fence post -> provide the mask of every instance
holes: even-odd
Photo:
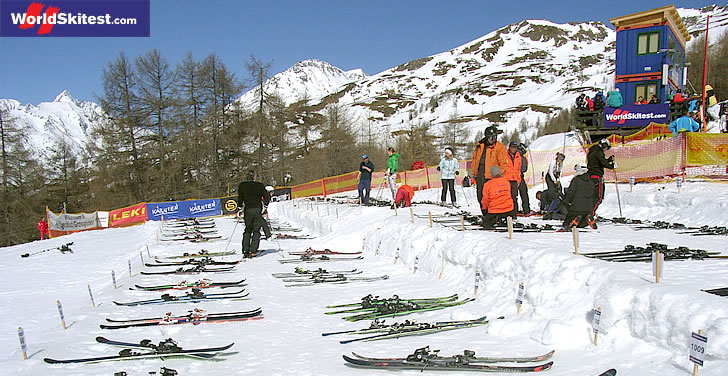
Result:
[[[326,198],[326,193],[325,178],[322,178],[321,180],[321,184],[323,193],[323,197]]]
[[[407,184],[407,170],[405,170],[404,173],[404,184]]]
[[[431,189],[429,174],[429,167],[426,166],[425,168],[427,183],[427,189]]]

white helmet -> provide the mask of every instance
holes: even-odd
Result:
[[[275,190],[273,186],[268,185],[268,186],[265,187],[265,189],[269,192],[271,192]]]
[[[609,140],[606,138],[600,140],[600,144],[608,150],[611,148],[611,144]]]

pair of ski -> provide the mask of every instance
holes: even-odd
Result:
[[[186,268],[181,267],[174,270],[168,271],[153,272],[141,271],[140,274],[145,275],[158,275],[181,274],[197,274],[205,272],[205,273],[209,273],[226,272],[231,271],[235,268],[233,266],[227,267],[212,268],[208,268],[203,265],[198,265],[191,268]]]
[[[429,298],[404,299],[395,294],[392,298],[382,298],[370,294],[363,297],[359,302],[334,305],[329,305],[325,308],[343,308],[354,307],[353,309],[328,312],[325,314],[332,314],[356,312],[370,309],[378,305],[389,303],[409,302],[426,304],[429,303],[434,303],[451,302],[458,299],[458,295],[454,294],[449,296]]]
[[[249,293],[242,294],[245,290],[243,289],[239,291],[224,293],[203,294],[200,290],[193,289],[193,292],[180,296],[174,296],[167,294],[163,294],[160,298],[154,299],[144,300],[129,302],[121,302],[113,301],[115,305],[128,306],[148,305],[155,304],[178,303],[185,302],[194,302],[212,300],[218,300],[231,299],[238,300],[246,298],[249,294]]]
[[[299,278],[284,278],[282,282],[294,282],[283,285],[287,287],[292,287],[309,286],[331,284],[344,284],[356,282],[372,282],[377,281],[386,280],[390,277],[387,275],[372,277],[355,277],[339,274],[337,275],[318,275],[303,279]]]
[[[126,342],[110,340],[103,337],[96,337],[96,342],[124,348],[118,355],[71,359],[60,360],[51,358],[44,358],[44,362],[51,364],[94,363],[109,361],[154,358],[192,357],[198,359],[212,359],[219,355],[224,351],[232,347],[234,342],[224,346],[193,349],[181,349],[173,340],[169,339],[162,341],[159,345],[155,345],[149,340],[143,340],[138,343]]]
[[[728,256],[723,256],[718,252],[709,252],[697,249],[693,250],[687,247],[668,248],[667,244],[654,243],[650,243],[645,247],[636,247],[632,245],[628,245],[621,251],[611,251],[588,253],[583,254],[585,257],[596,258],[607,261],[618,262],[628,262],[651,261],[653,252],[659,251],[663,253],[666,261],[674,260],[720,258],[727,258]]]
[[[73,252],[70,247],[73,243],[74,242],[69,242],[58,247],[46,249],[39,251],[38,251],[31,253],[26,253],[21,255],[20,257],[22,258],[26,258],[31,256],[34,255],[46,252],[57,250],[64,254],[68,252],[69,253],[73,253]]]
[[[322,336],[336,335],[340,334],[357,335],[363,335],[363,337],[352,339],[338,341],[343,344],[361,341],[371,341],[380,340],[410,336],[416,336],[436,333],[453,330],[473,327],[489,323],[484,316],[479,319],[428,323],[417,323],[413,320],[389,325],[385,325],[382,321],[374,320],[369,328],[337,332],[326,333],[322,333]],[[504,319],[503,315],[497,319]]]
[[[216,260],[209,257],[205,257],[203,258],[190,258],[185,261],[177,261],[167,262],[156,260],[154,259],[155,263],[144,263],[145,266],[149,267],[172,266],[197,265],[235,265],[241,262],[240,260],[230,261],[226,261]]]
[[[210,252],[203,249],[198,252],[194,253],[188,253],[186,252],[181,255],[170,256],[164,257],[159,257],[155,256],[155,259],[170,259],[189,258],[206,257],[219,256],[223,256],[234,255],[237,253],[233,251],[217,252]]]
[[[308,235],[294,235],[277,233],[274,236],[275,239],[284,240],[292,240],[315,239],[315,237]]]
[[[297,251],[291,252],[290,250],[287,254],[296,256],[309,255],[354,255],[361,254],[361,251],[349,252],[333,251],[329,249],[317,250],[313,249],[309,247],[309,248],[303,251]]]
[[[370,306],[363,306],[348,310],[329,312],[325,314],[354,313],[359,313],[354,315],[343,317],[343,319],[349,321],[370,320],[380,318],[401,316],[413,313],[431,311],[457,306],[467,303],[475,299],[471,298],[457,301],[457,295],[454,295],[454,301],[451,297],[445,300],[431,299],[422,299],[404,300],[398,299],[379,302]]]
[[[215,313],[207,313],[203,310],[197,308],[186,315],[173,316],[170,312],[161,317],[136,319],[118,320],[106,319],[110,324],[100,324],[100,329],[120,329],[134,327],[141,327],[163,325],[191,324],[196,325],[203,323],[222,323],[262,319],[262,309],[258,308],[250,311]]]
[[[689,234],[693,236],[698,236],[721,235],[728,235],[728,228],[724,226],[703,226],[698,229],[694,231],[688,231],[678,233],[680,234]]]
[[[175,235],[170,237],[164,236],[160,239],[163,241],[188,241],[197,242],[213,240],[218,239],[222,239],[222,235],[209,235],[198,233],[193,233],[191,234],[186,234],[183,236],[179,236]]]
[[[552,358],[554,350],[542,355],[522,357],[483,357],[475,356],[475,352],[466,349],[462,354],[444,357],[438,355],[439,350],[430,351],[429,347],[417,349],[413,354],[403,358],[378,358],[366,357],[352,352],[353,358],[343,354],[343,359],[349,364],[360,367],[371,368],[396,369],[416,369],[422,371],[426,369],[441,370],[471,370],[489,372],[502,372],[506,373],[527,372],[540,372],[552,368],[553,362],[548,360]],[[494,363],[538,363],[548,361],[548,362],[535,365],[499,365]]]
[[[273,273],[272,276],[276,278],[290,278],[306,276],[317,276],[321,275],[328,276],[332,276],[341,274],[346,275],[353,275],[360,274],[363,272],[356,269],[340,271],[328,271],[325,269],[320,268],[311,270],[298,267],[296,267],[293,273]]]
[[[326,255],[315,256],[313,255],[303,255],[298,258],[290,259],[279,259],[278,261],[281,263],[304,263],[325,262],[348,261],[359,260],[363,259],[363,256],[351,257],[330,257]]]
[[[128,289],[135,290],[153,291],[174,290],[178,290],[195,288],[199,289],[210,288],[221,288],[240,287],[245,286],[245,278],[239,281],[227,282],[213,282],[208,279],[200,279],[200,280],[193,282],[182,281],[174,285],[170,284],[164,285],[146,286],[136,285]]]

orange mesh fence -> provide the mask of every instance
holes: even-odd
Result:
[[[687,138],[686,175],[693,177],[704,177],[716,179],[724,179],[728,177],[728,134],[687,133]]]
[[[425,167],[424,169],[420,169],[411,171],[404,171],[403,173],[404,183],[412,187],[415,191],[429,188],[428,179],[428,171]]]
[[[306,197],[311,196],[323,195],[323,186],[320,179],[314,181],[294,186],[291,189],[291,194],[292,198]]]
[[[356,190],[358,186],[357,177],[359,172],[353,172],[344,174],[332,177],[328,177],[323,179],[325,188],[325,193],[326,195],[338,193],[347,191]]]
[[[667,138],[672,136],[671,132],[669,129],[669,125],[656,123],[653,122],[644,128],[633,134],[622,137],[614,134],[608,137],[609,141],[614,145],[619,144],[624,144],[639,141],[659,139]]]
[[[670,138],[653,142],[628,145],[616,145],[606,152],[607,156],[614,155],[617,165],[616,172],[618,181],[629,181],[630,177],[634,177],[639,180],[643,180],[649,178],[662,178],[682,174],[683,146],[682,137]],[[605,180],[614,180],[614,173],[605,171]]]

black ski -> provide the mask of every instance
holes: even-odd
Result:
[[[173,325],[190,323],[196,325],[208,322],[224,322],[243,321],[248,319],[261,318],[262,309],[260,308],[248,312],[210,315],[191,313],[187,316],[179,317],[165,316],[158,320],[149,320],[134,322],[115,324],[104,324],[100,325],[100,329],[120,329],[134,327],[140,327],[162,325]]]

